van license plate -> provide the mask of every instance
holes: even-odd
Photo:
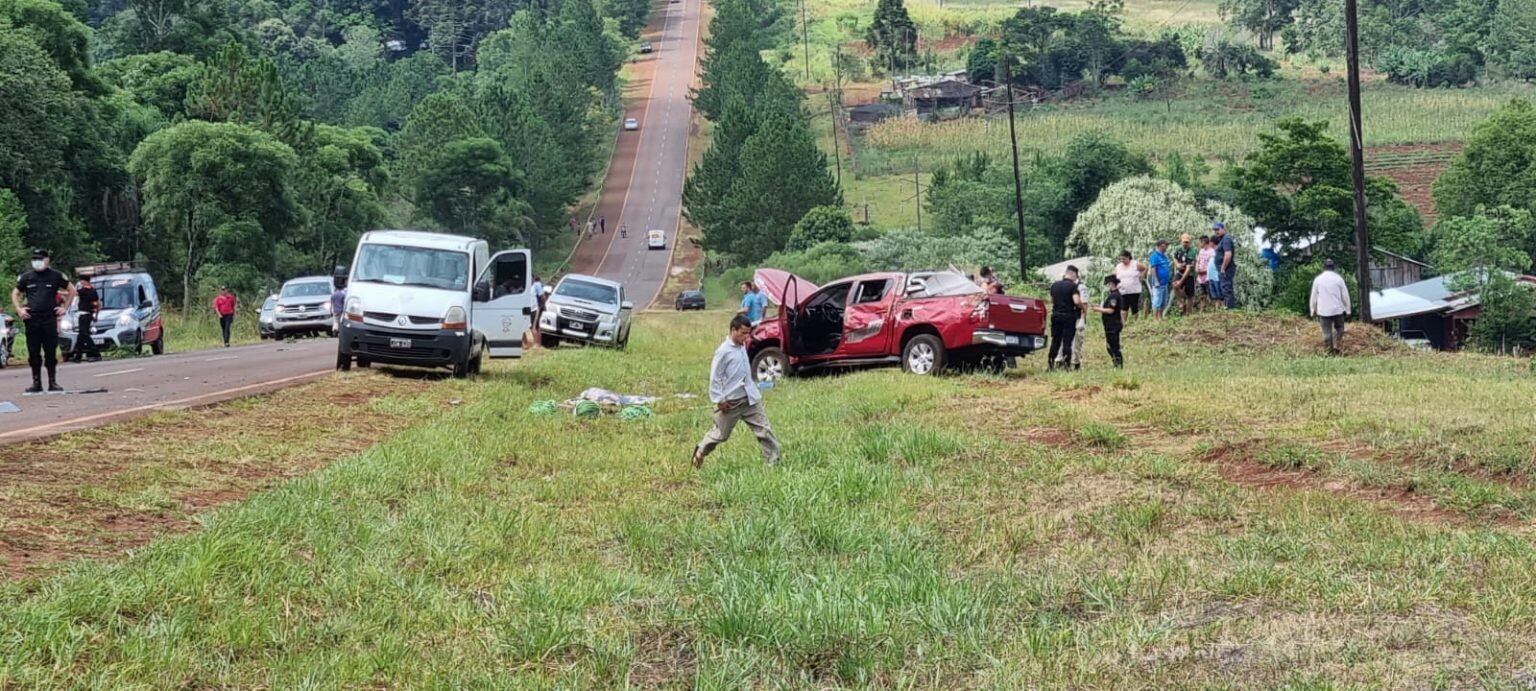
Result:
[[[410,339],[394,338],[390,338],[389,342],[390,348],[407,349],[412,348],[412,342]]]

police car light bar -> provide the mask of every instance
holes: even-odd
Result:
[[[75,273],[77,277],[92,277],[115,274],[143,272],[142,268],[131,262],[112,262],[75,267]]]

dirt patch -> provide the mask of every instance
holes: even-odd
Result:
[[[306,473],[379,442],[401,428],[403,413],[388,412],[372,404],[385,396],[420,393],[417,380],[378,373],[356,373],[205,409],[171,412],[37,442],[0,447],[0,484],[7,500],[0,503],[0,578],[30,576],[51,565],[79,558],[116,556],[165,534],[192,528],[198,513],[238,500],[286,479]]]
[[[1432,185],[1449,166],[1464,147],[1460,142],[1416,145],[1400,145],[1372,147],[1366,151],[1366,167],[1369,174],[1390,179],[1396,183],[1403,199],[1418,211],[1426,227],[1432,226],[1437,218],[1432,197]]]
[[[1437,506],[1431,498],[1404,488],[1380,487],[1362,487],[1339,479],[1329,478],[1314,469],[1276,466],[1265,462],[1258,457],[1263,448],[1255,443],[1221,445],[1204,454],[1200,460],[1213,464],[1223,478],[1235,484],[1260,489],[1321,491],[1374,503],[1392,514],[1408,519],[1446,525],[1463,525],[1471,522],[1468,516]]]
[[[1176,327],[1146,334],[1146,338],[1180,346],[1195,346],[1235,352],[1285,352],[1299,354],[1320,354],[1324,352],[1318,327],[1313,321],[1296,316],[1234,311],[1193,315],[1180,321]],[[1341,346],[1344,355],[1412,355],[1412,351],[1379,330],[1351,324],[1347,330]]]

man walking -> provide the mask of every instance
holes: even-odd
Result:
[[[237,308],[237,299],[234,293],[227,287],[222,287],[211,305],[219,318],[223,344],[226,348],[230,346],[232,327]]]
[[[1113,274],[1105,277],[1107,292],[1105,298],[1100,306],[1090,308],[1094,311],[1101,313],[1105,335],[1107,351],[1117,369],[1122,368],[1124,363],[1120,340],[1121,332],[1123,327],[1122,318],[1121,296],[1119,292],[1119,281]]]
[[[746,424],[758,439],[765,463],[775,465],[781,458],[780,446],[773,433],[762,404],[762,394],[753,378],[745,347],[751,335],[752,325],[746,316],[738,314],[731,319],[729,335],[716,350],[712,359],[709,398],[715,406],[712,427],[693,450],[692,461],[694,468],[702,467],[703,461],[718,445],[727,441],[738,422]]]
[[[1149,257],[1150,275],[1150,280],[1152,284],[1152,308],[1153,316],[1156,321],[1162,321],[1169,303],[1170,295],[1170,286],[1173,275],[1173,268],[1167,252],[1168,244],[1166,240],[1159,239],[1156,243],[1156,248]]]
[[[1347,317],[1352,309],[1347,283],[1336,271],[1336,263],[1332,258],[1324,261],[1324,269],[1314,280],[1312,285],[1309,306],[1311,314],[1319,320],[1323,335],[1324,345],[1330,354],[1339,355]]]
[[[49,253],[42,249],[34,249],[32,257],[31,270],[19,276],[11,296],[14,309],[24,322],[29,364],[32,375],[32,385],[24,393],[29,394],[43,393],[41,371],[46,365],[49,393],[62,393],[64,389],[57,384],[58,319],[66,313],[66,306],[76,295],[75,288],[64,275],[49,266]]]
[[[1213,229],[1216,234],[1216,249],[1213,259],[1219,268],[1221,299],[1226,309],[1236,309],[1235,288],[1235,274],[1236,270],[1235,255],[1235,247],[1232,239],[1228,233],[1224,222],[1218,221],[1213,224]]]
[[[1062,279],[1052,284],[1049,289],[1052,305],[1050,325],[1051,331],[1048,355],[1048,370],[1055,370],[1059,364],[1064,368],[1070,355],[1075,334],[1077,320],[1082,308],[1082,298],[1077,285],[1079,274],[1077,267],[1068,265]]]
[[[765,295],[752,281],[744,281],[741,285],[743,296],[740,308],[737,314],[747,318],[751,326],[755,326],[761,322],[766,312],[767,300]]]
[[[81,276],[77,290],[77,314],[76,343],[72,359],[77,362],[84,358],[91,362],[101,361],[100,353],[92,336],[92,330],[100,310],[100,300],[98,291],[93,287],[89,276]]]

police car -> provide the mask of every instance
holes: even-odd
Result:
[[[153,279],[148,272],[131,263],[120,262],[75,267],[74,278],[89,277],[101,299],[100,311],[89,335],[77,334],[78,304],[72,304],[67,314],[59,320],[60,347],[64,353],[73,353],[82,337],[92,338],[100,349],[125,348],[139,354],[146,345],[156,355],[164,353],[166,339],[161,300]]]

